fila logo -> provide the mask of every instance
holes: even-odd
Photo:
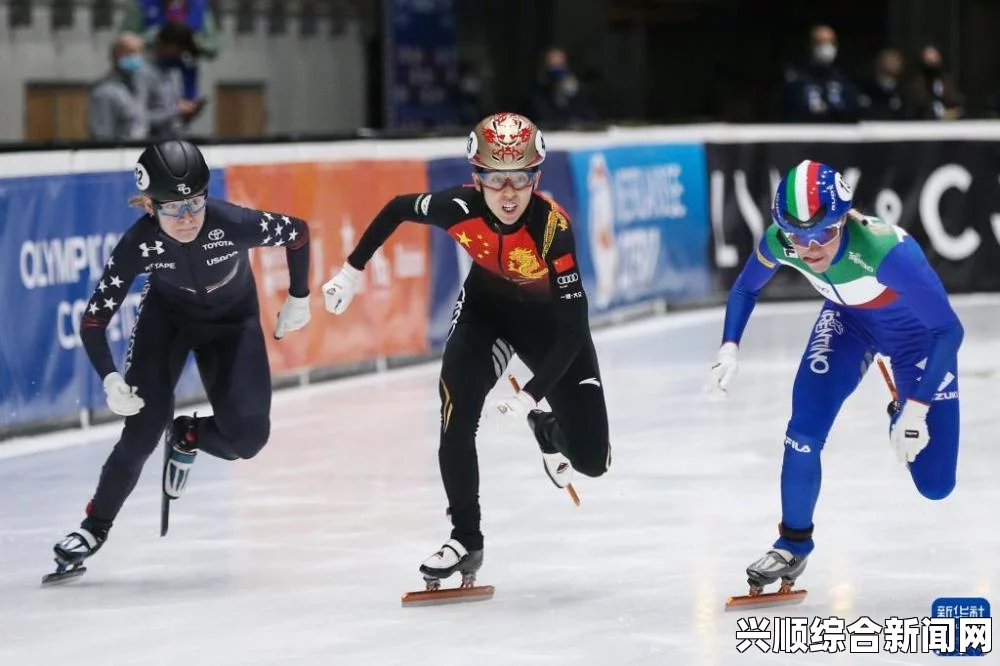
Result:
[[[163,254],[165,252],[162,241],[157,240],[152,247],[149,246],[144,242],[139,245],[143,258],[148,258],[151,252],[155,251],[157,255]]]
[[[579,281],[579,274],[575,272],[567,275],[561,275],[557,277],[557,283],[564,287]]]
[[[208,232],[208,236],[209,240],[213,241],[217,241],[221,240],[224,236],[224,231],[221,229],[214,229]]]
[[[190,194],[192,189],[184,183],[181,183],[176,186],[177,191],[185,195]]]

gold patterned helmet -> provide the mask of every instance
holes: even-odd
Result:
[[[468,160],[478,168],[494,170],[521,170],[535,168],[544,161],[546,153],[545,143],[541,132],[531,120],[519,114],[505,112],[490,115],[478,123],[468,137],[467,150]]]

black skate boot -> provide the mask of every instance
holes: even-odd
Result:
[[[558,450],[551,438],[550,434],[556,417],[551,413],[536,409],[530,411],[527,417],[528,422],[532,429],[542,454],[545,472],[556,487],[562,489],[570,485],[574,474],[574,470],[568,458]]]
[[[170,499],[177,499],[181,497],[187,484],[189,473],[197,455],[195,423],[196,417],[180,416],[175,419],[169,434],[168,444],[170,448],[170,455],[165,461],[163,473],[163,492]]]
[[[89,519],[85,519],[80,528],[66,535],[53,549],[57,566],[56,571],[45,576],[42,580],[43,585],[63,582],[80,576],[87,571],[82,562],[96,553],[107,539],[108,530],[104,528],[99,528]]]

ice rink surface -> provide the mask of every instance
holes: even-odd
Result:
[[[780,517],[779,474],[793,375],[820,302],[759,306],[744,338],[740,370],[727,405],[707,402],[699,390],[720,339],[721,310],[669,315],[596,333],[611,418],[613,465],[602,479],[576,478],[581,508],[549,483],[529,429],[505,436],[483,429],[479,440],[486,557],[478,582],[497,586],[492,602],[401,609],[400,594],[423,587],[416,567],[449,536],[437,466],[437,364],[280,392],[275,397],[271,442],[257,458],[231,464],[200,455],[185,498],[173,504],[171,533],[158,537],[160,452],[155,452],[103,550],[90,560],[87,575],[62,587],[41,589],[40,577],[52,569],[51,545],[78,524],[119,426],[6,442],[0,450],[0,664],[14,666],[206,665],[582,665],[836,663],[940,663],[940,657],[896,653],[780,655],[736,651],[739,617],[785,616],[858,618],[925,617],[937,596],[984,596],[996,604],[1000,577],[998,398],[1000,394],[1000,301],[986,296],[954,299],[967,330],[960,360],[962,431],[957,490],[945,501],[922,499],[887,442],[886,388],[874,367],[843,409],[824,450],[824,486],[816,516],[816,550],[799,586],[810,593],[804,604],[777,611],[722,612],[726,596],[746,593],[744,568],[770,546]],[[517,360],[511,370],[527,376]]]

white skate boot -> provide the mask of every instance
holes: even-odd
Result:
[[[165,461],[163,473],[163,492],[171,500],[180,499],[186,487],[190,471],[196,458],[197,452],[194,443],[194,418],[186,416],[176,417],[172,426],[169,442],[170,450],[169,456]]]
[[[477,601],[491,599],[494,593],[493,586],[475,586],[476,574],[483,564],[483,549],[470,551],[456,539],[449,539],[444,545],[422,563],[419,570],[423,576],[427,589],[420,592],[410,592],[403,595],[402,602],[404,606],[420,604],[424,605],[457,601]],[[462,579],[460,587],[451,589],[441,589],[441,580],[448,578],[457,572],[461,573]]]
[[[559,451],[546,435],[544,425],[547,419],[555,418],[551,413],[536,409],[528,413],[528,422],[532,429],[542,454],[545,472],[556,487],[562,489],[566,488],[571,484],[575,472],[568,458]]]

